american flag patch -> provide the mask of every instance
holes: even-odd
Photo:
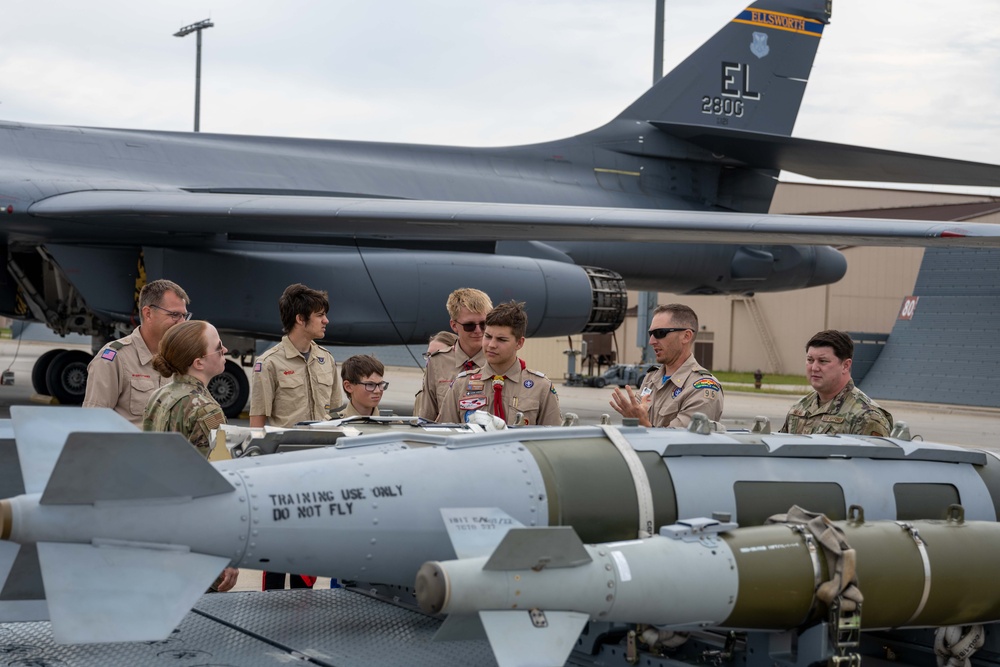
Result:
[[[102,353],[101,358],[110,361],[114,360],[117,354],[115,350],[108,348]]]
[[[257,361],[254,366],[254,372],[261,372],[262,368],[262,363],[259,361]]]

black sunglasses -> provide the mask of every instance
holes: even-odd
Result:
[[[468,322],[464,323],[455,321],[457,325],[458,324],[463,328],[465,332],[474,332],[477,327],[484,331],[485,329],[485,321],[475,322]]]
[[[657,328],[648,331],[648,334],[658,340],[662,339],[670,333],[680,331],[693,331],[693,329],[687,328]]]

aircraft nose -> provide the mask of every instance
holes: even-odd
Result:
[[[806,286],[808,287],[825,285],[837,282],[846,274],[847,266],[847,259],[840,251],[828,246],[817,246],[815,250],[815,260],[813,273]]]

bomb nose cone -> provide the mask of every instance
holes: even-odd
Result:
[[[422,610],[427,613],[439,614],[445,606],[447,601],[447,577],[438,562],[426,562],[420,568],[416,576],[415,587],[415,595]]]

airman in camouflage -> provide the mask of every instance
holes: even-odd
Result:
[[[820,406],[817,392],[812,392],[793,406],[788,413],[781,432],[801,434],[852,434],[888,436],[892,429],[892,416],[853,384],[851,379],[840,392],[830,401]]]
[[[843,332],[835,330],[827,330],[815,334],[806,345],[806,376],[814,390],[794,405],[788,413],[780,432],[803,434],[846,434],[888,436],[892,429],[893,419],[890,413],[881,407],[856,387],[851,376],[854,346],[850,336]]]
[[[143,420],[143,431],[162,431],[181,432],[207,459],[211,451],[213,444],[210,437],[210,432],[226,421],[222,408],[200,381],[189,375],[174,376],[173,381],[154,394],[146,408]]]

